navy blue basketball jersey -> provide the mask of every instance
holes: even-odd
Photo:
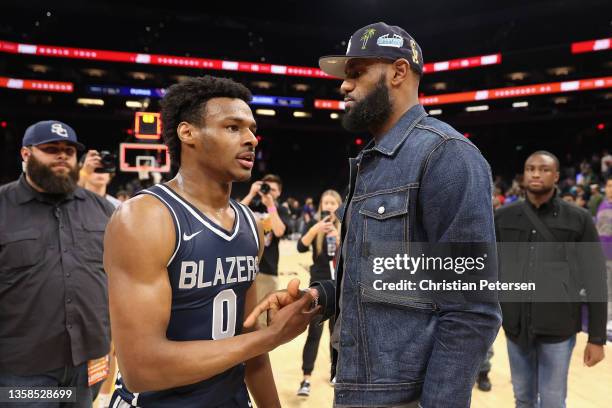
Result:
[[[260,244],[255,219],[248,208],[233,200],[229,200],[235,214],[234,227],[229,231],[213,222],[194,206],[165,185],[159,184],[141,192],[157,198],[166,206],[172,217],[175,229],[176,245],[167,266],[172,293],[171,314],[166,334],[169,340],[178,341],[203,340],[217,340],[242,334],[246,294],[258,272],[258,255]],[[166,407],[251,407],[244,380],[244,364],[240,364],[226,371],[199,383],[158,392],[130,393],[118,375],[117,386],[110,407],[130,406],[147,408]]]

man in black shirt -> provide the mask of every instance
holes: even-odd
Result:
[[[43,121],[30,126],[25,132],[21,154],[24,164],[24,174],[16,181],[0,187],[0,218],[3,227],[0,233],[0,386],[23,389],[27,387],[77,387],[77,402],[70,407],[91,407],[95,390],[101,383],[91,388],[92,381],[104,379],[92,367],[104,367],[105,360],[109,350],[110,338],[107,287],[107,279],[102,264],[102,243],[105,226],[114,208],[107,200],[77,186],[78,175],[77,150],[83,149],[71,127],[59,121]],[[29,403],[28,407],[49,406],[47,401]]]
[[[559,178],[559,161],[553,154],[545,151],[538,151],[529,156],[524,167],[524,177],[527,199],[498,209],[495,215],[496,235],[500,244],[500,281],[535,282],[536,293],[521,295],[530,297],[502,303],[503,325],[507,338],[513,388],[517,407],[565,407],[568,373],[571,355],[576,341],[576,334],[581,328],[580,299],[578,295],[581,288],[586,291],[588,303],[588,341],[584,354],[584,363],[590,367],[603,360],[606,329],[606,281],[604,260],[596,229],[588,212],[557,197],[555,186]]]
[[[277,202],[282,192],[282,181],[278,175],[268,174],[263,177],[261,181],[253,183],[248,194],[241,202],[246,205],[251,207],[255,215],[261,222],[264,229],[265,239],[265,249],[259,265],[259,271],[256,281],[258,299],[262,298],[267,294],[277,290],[278,284],[279,244],[281,238],[285,233],[290,217],[288,210]],[[262,316],[259,320],[260,325],[265,326],[265,320]]]

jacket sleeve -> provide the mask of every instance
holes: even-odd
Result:
[[[321,305],[322,311],[322,321],[326,320],[335,315],[336,299],[336,281],[330,280],[323,280],[311,283],[310,287],[318,290],[319,294],[319,305]]]
[[[497,281],[497,262],[491,188],[492,184],[489,165],[476,148],[467,141],[455,139],[442,141],[430,156],[423,173],[419,202],[424,227],[429,243],[484,243],[489,252],[485,270],[479,273],[479,278]],[[478,371],[498,333],[501,322],[501,312],[497,300],[452,301],[442,298],[435,300],[439,309],[434,345],[425,377],[421,399],[422,407],[438,407],[447,406],[449,401],[461,401],[453,407],[469,407],[472,389]],[[467,273],[455,278],[466,279]]]
[[[583,273],[582,281],[586,290],[588,303],[588,342],[594,344],[602,345],[606,343],[607,303],[606,280],[606,268],[605,259],[596,228],[589,214],[585,211],[583,215],[583,231],[582,236],[578,244],[577,259],[577,270]]]

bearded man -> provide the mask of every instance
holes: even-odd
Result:
[[[61,393],[66,398],[53,401],[39,398],[25,399],[24,407],[90,407],[104,375],[110,341],[107,284],[107,278],[103,268],[103,233],[114,207],[106,199],[77,186],[78,177],[77,152],[84,149],[73,129],[64,123],[51,120],[36,123],[27,128],[23,138],[21,152],[24,172],[19,179],[0,188],[0,322],[0,386],[16,390],[34,390],[40,396],[43,388],[72,387],[72,393]]]
[[[495,281],[497,277],[490,167],[476,146],[449,125],[429,116],[419,102],[418,87],[423,71],[423,55],[415,39],[400,27],[374,23],[357,30],[350,39],[346,55],[322,57],[319,62],[322,71],[344,80],[340,86],[346,106],[343,125],[348,131],[369,132],[373,140],[351,161],[349,192],[344,205],[337,215],[342,221],[337,280],[312,283],[311,292],[322,306],[323,317],[337,316],[332,338],[335,351],[335,407],[386,407],[407,406],[469,408],[472,388],[479,368],[498,331],[501,322],[499,305],[494,298],[476,299],[465,293],[419,293],[415,291],[377,290],[387,284],[395,284],[410,276],[422,282],[433,276],[425,271],[376,274],[372,269],[373,261],[381,257],[421,256],[418,246],[476,257],[484,256],[468,249],[488,247],[486,265],[479,273],[479,278]],[[254,314],[283,306],[284,298],[272,294],[255,309]],[[451,279],[476,277],[458,270],[447,275]]]

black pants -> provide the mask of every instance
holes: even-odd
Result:
[[[88,375],[87,362],[75,367],[70,366],[49,371],[38,375],[20,376],[4,373],[0,373],[0,387],[8,387],[12,389],[26,389],[29,387],[39,388],[43,387],[72,387],[76,389],[76,402],[50,402],[43,399],[38,401],[14,403],[6,402],[0,402],[0,408],[20,407],[25,408],[62,408],[66,407],[77,408],[91,408],[93,400],[95,399],[103,382],[99,382],[91,387],[88,386]]]
[[[302,368],[304,375],[311,375],[317,355],[320,341],[324,325],[312,322],[309,326],[307,339],[303,351],[303,363]],[[330,337],[331,337],[335,321],[333,315],[329,320]],[[330,349],[330,357],[332,354],[331,341],[329,345]]]

